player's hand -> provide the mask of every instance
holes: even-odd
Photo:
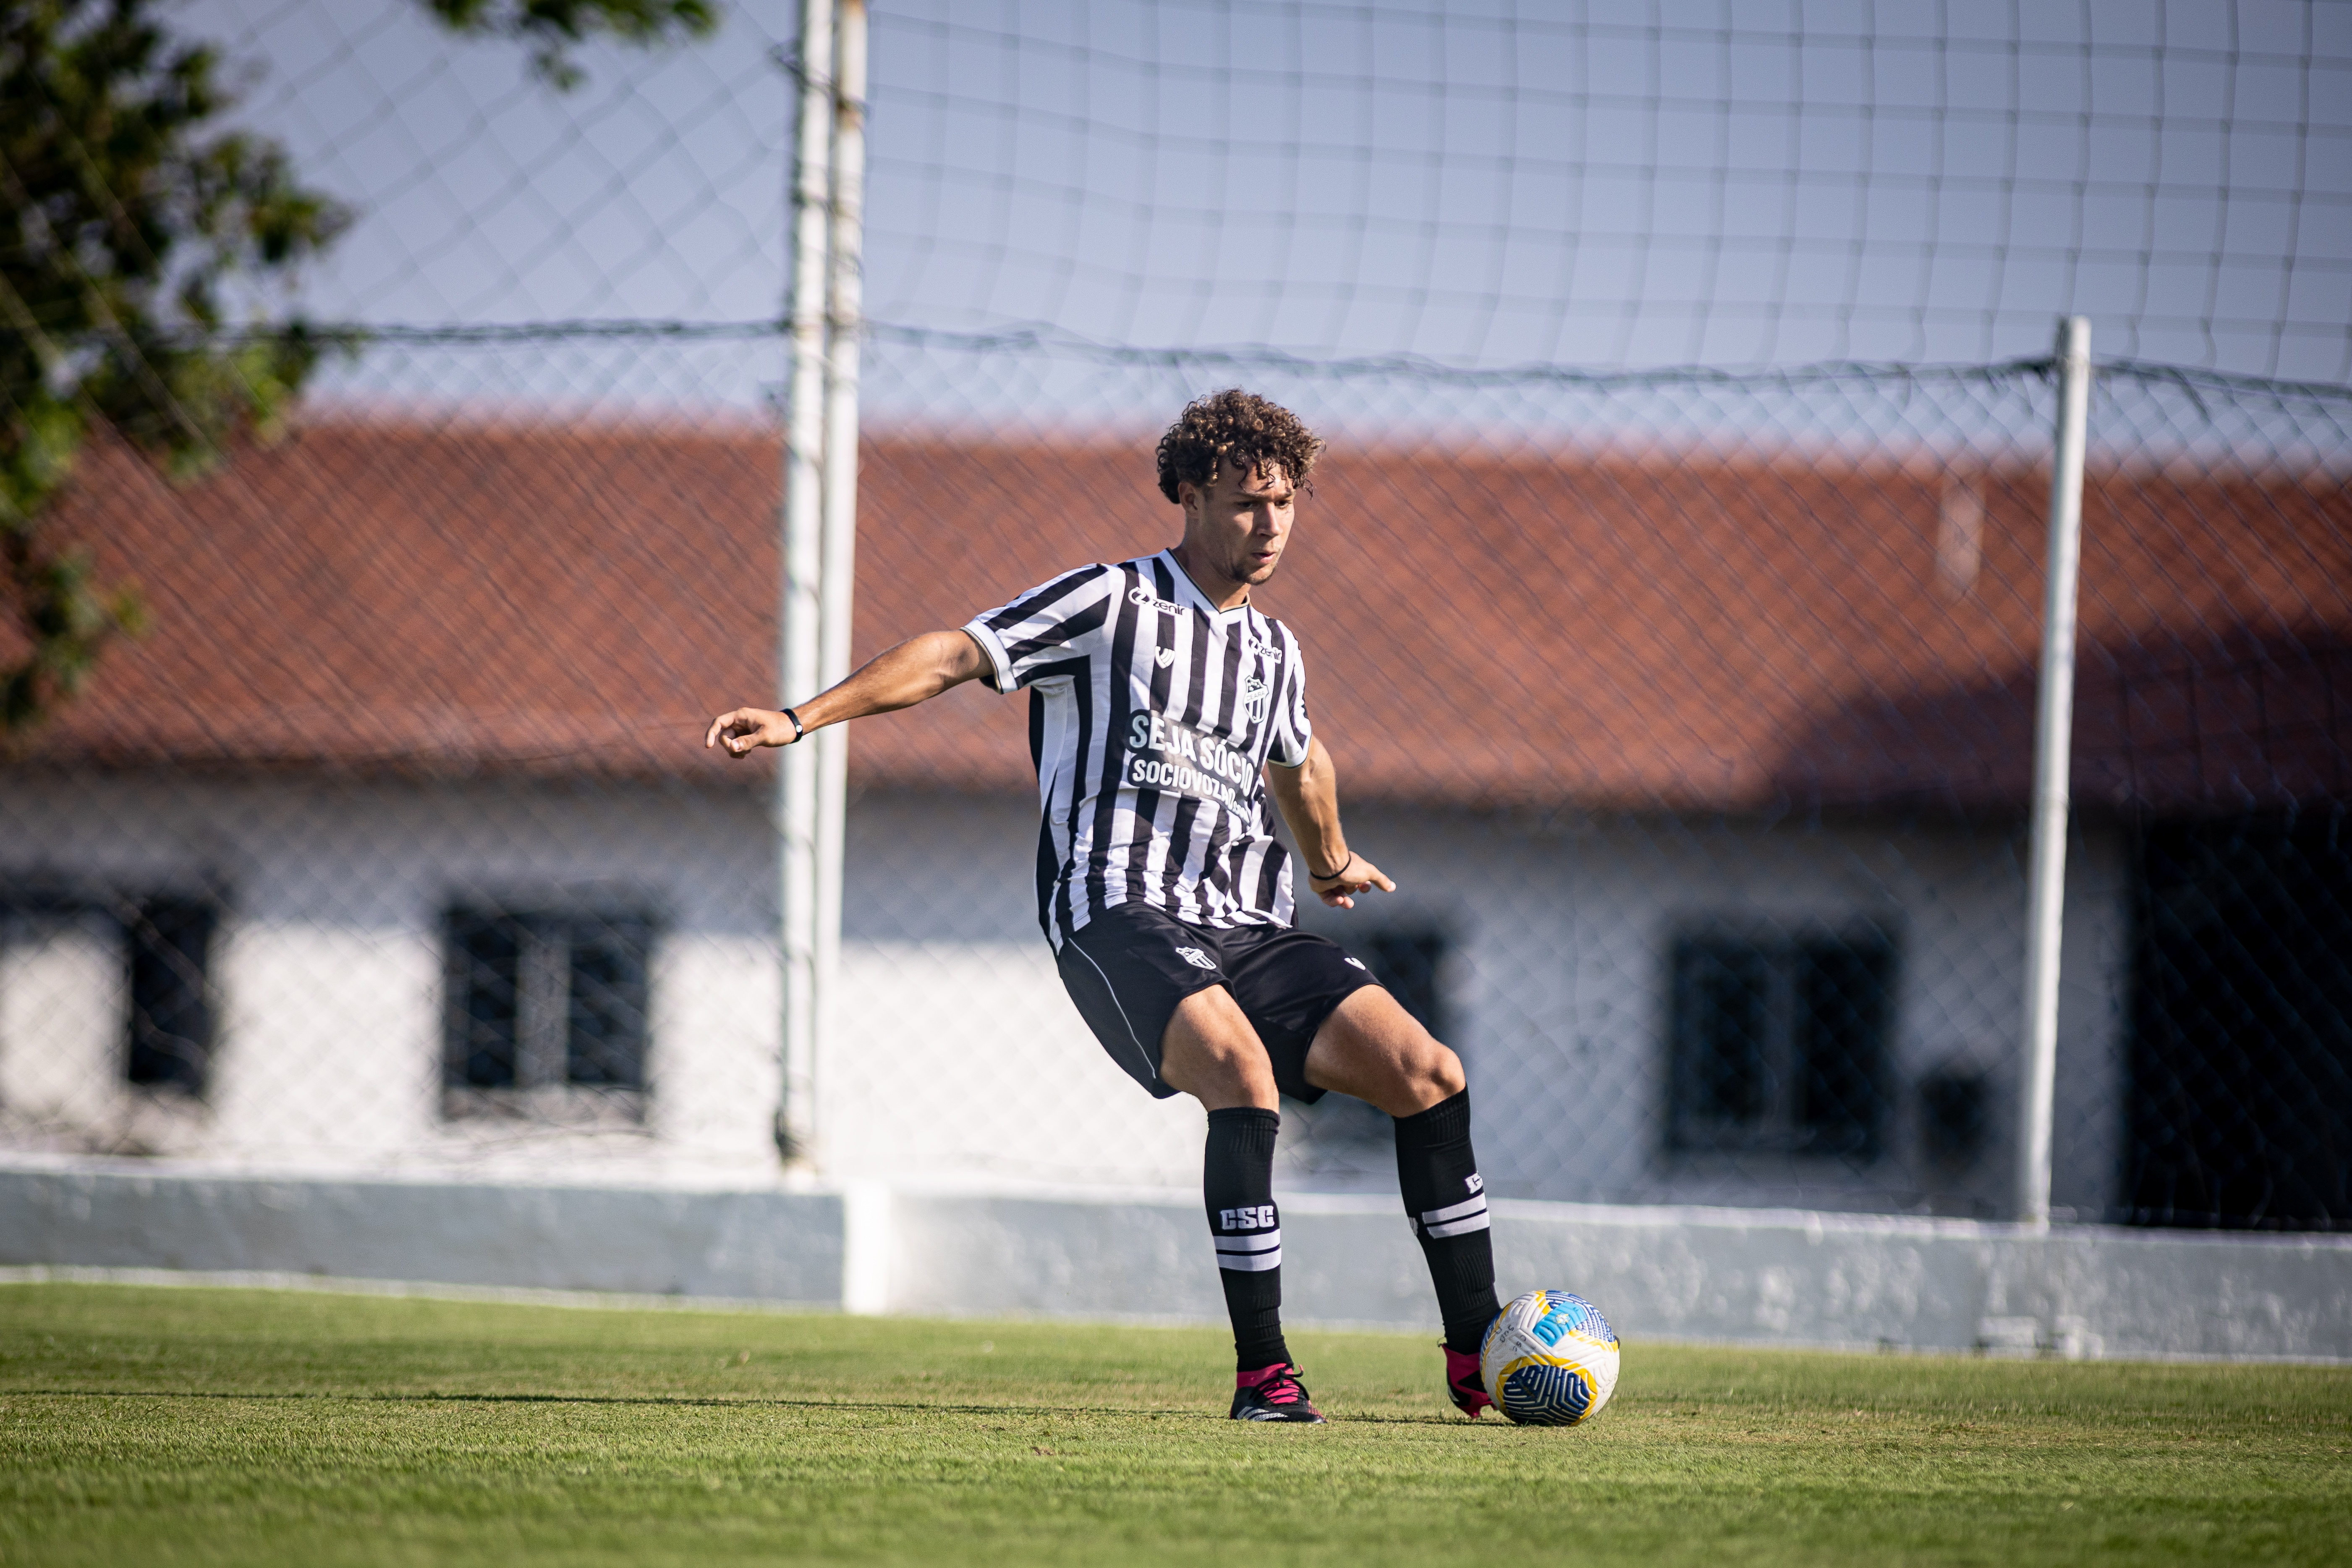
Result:
[[[1321,877],[1309,872],[1309,888],[1327,906],[1353,910],[1354,896],[1375,888],[1392,893],[1396,884],[1364,857],[1351,854],[1332,876]]]
[[[706,749],[721,745],[730,757],[740,758],[761,747],[781,747],[792,744],[796,737],[794,725],[782,712],[740,707],[717,717],[710,725],[705,739]]]

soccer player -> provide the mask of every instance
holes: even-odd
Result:
[[[967,623],[898,643],[835,687],[782,712],[741,707],[715,718],[705,740],[737,758],[850,719],[907,708],[975,679],[1004,695],[1026,687],[1042,811],[1037,862],[1038,912],[1069,997],[1111,1059],[1155,1098],[1190,1093],[1207,1109],[1204,1201],[1238,1354],[1234,1419],[1321,1423],[1280,1329],[1281,1229],[1271,1182],[1280,1094],[1311,1103],[1331,1089],[1364,1100],[1393,1117],[1401,1194],[1437,1289],[1450,1397],[1472,1417],[1490,1404],[1478,1367],[1480,1339],[1498,1310],[1486,1199],[1473,1153],[1463,1066],[1336,943],[1296,929],[1291,857],[1274,835],[1267,788],[1292,832],[1313,894],[1339,909],[1394,882],[1346,842],[1329,753],[1309,722],[1302,651],[1293,632],[1252,606],[1251,591],[1276,574],[1322,444],[1289,410],[1233,389],[1192,403],[1157,445],[1159,488],[1183,513],[1182,542],[1152,556],[1072,570]]]

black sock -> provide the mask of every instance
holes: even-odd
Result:
[[[1449,1350],[1476,1354],[1485,1331],[1499,1310],[1486,1205],[1471,1143],[1467,1089],[1418,1114],[1395,1119],[1396,1151],[1402,1196],[1432,1273]]]
[[[1272,1196],[1272,1165],[1280,1117],[1274,1111],[1251,1107],[1210,1110],[1204,1164],[1204,1199],[1234,1338],[1238,1370],[1244,1372],[1291,1360],[1280,1327],[1280,1234],[1278,1212]]]

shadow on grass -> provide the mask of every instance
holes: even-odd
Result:
[[[272,1393],[206,1390],[47,1388],[16,1385],[0,1390],[8,1395],[68,1399],[190,1399],[231,1402],[453,1405],[530,1405],[666,1408],[775,1408],[995,1415],[1093,1415],[1225,1424],[1229,1417],[1192,1410],[1140,1407],[1059,1405],[1012,1405],[903,1401],[801,1399],[772,1396],[578,1395],[518,1394],[276,1392]],[[1446,1416],[1354,1415],[1333,1417],[1333,1424],[1401,1426],[1460,1426],[1467,1424]]]

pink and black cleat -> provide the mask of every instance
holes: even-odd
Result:
[[[1232,1420],[1325,1424],[1325,1417],[1313,1406],[1296,1364],[1279,1363],[1236,1374],[1236,1389],[1230,1414]]]
[[[1480,1356],[1460,1352],[1445,1348],[1447,1391],[1456,1408],[1475,1420],[1486,1409],[1493,1407],[1493,1402],[1484,1385]]]

